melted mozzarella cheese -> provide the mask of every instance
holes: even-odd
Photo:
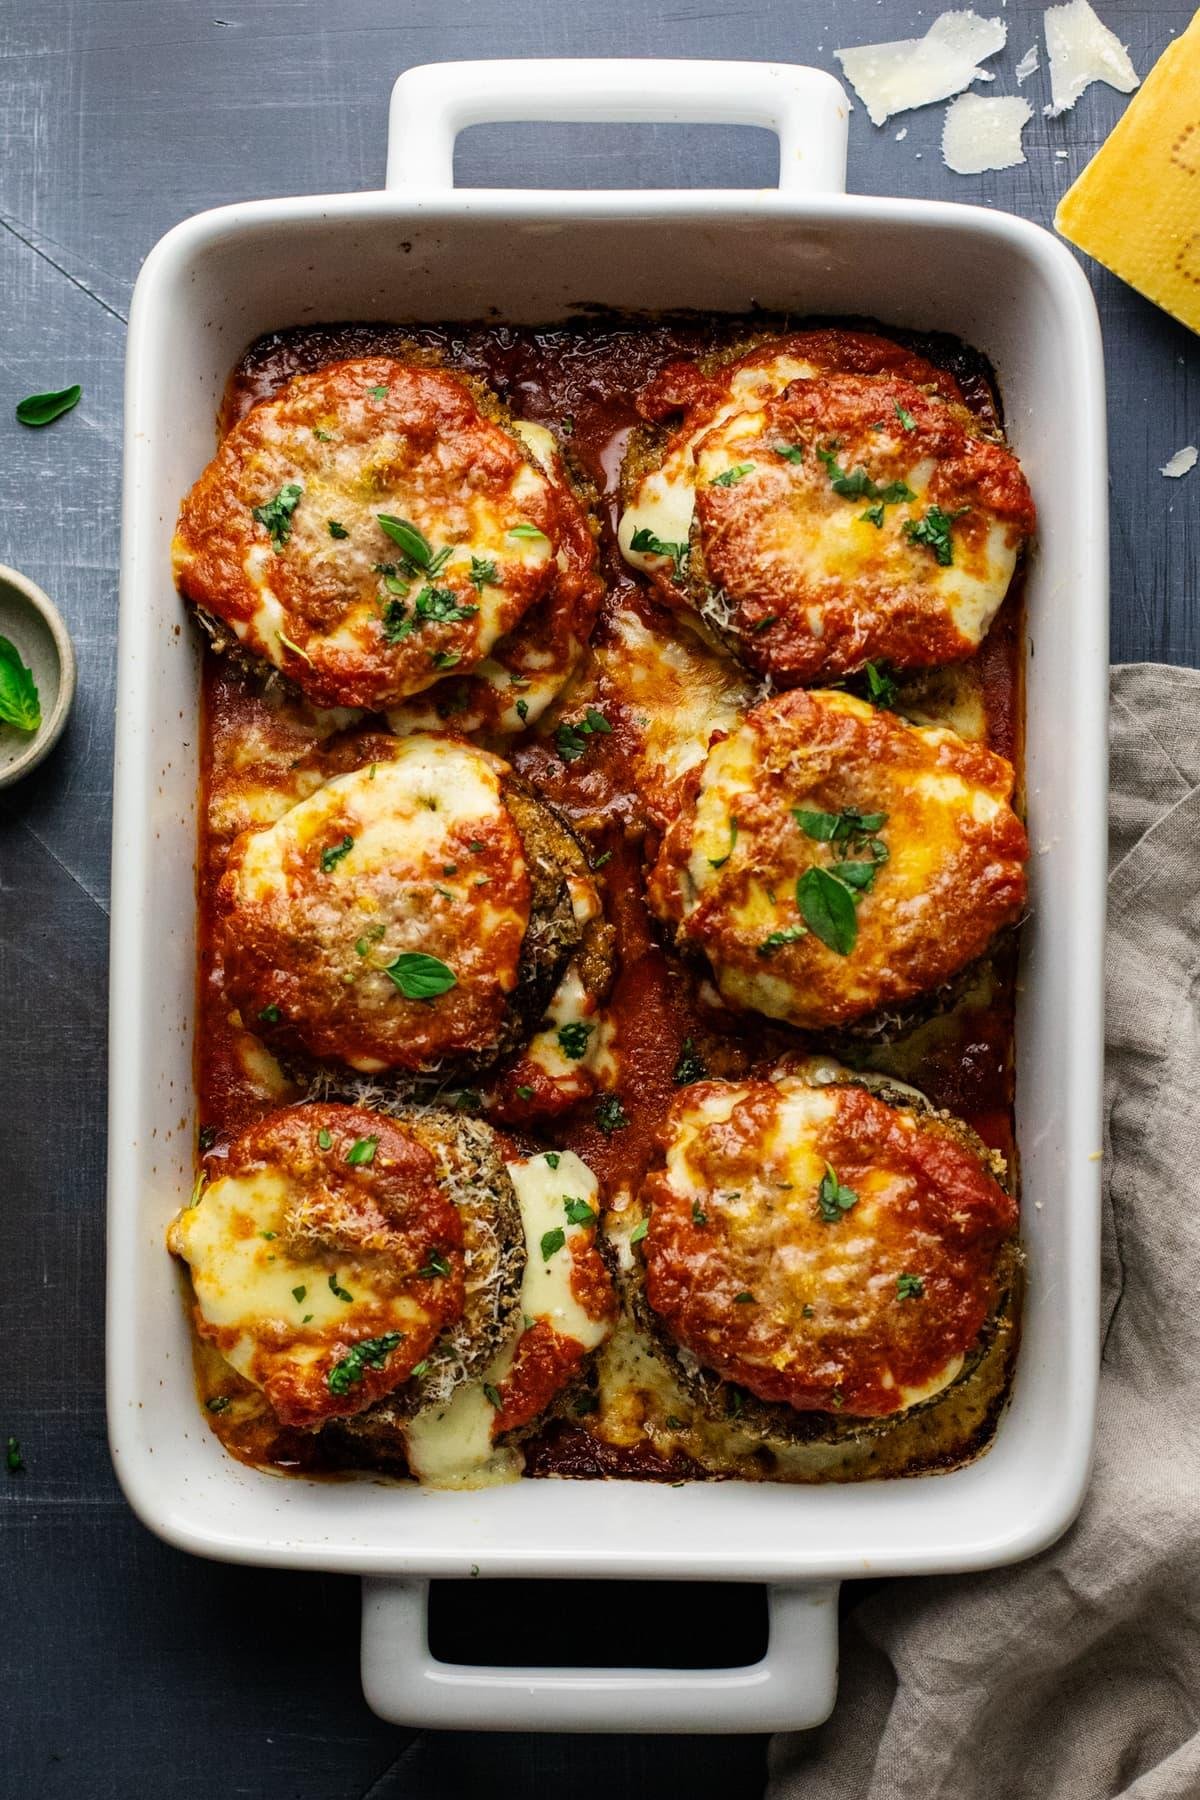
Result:
[[[237,1338],[220,1346],[227,1361],[245,1378],[257,1382],[256,1360],[267,1349],[277,1367],[282,1358],[302,1368],[326,1357],[330,1344],[354,1334],[358,1320],[369,1314],[372,1336],[417,1326],[424,1315],[415,1300],[395,1292],[394,1267],[380,1261],[376,1282],[363,1262],[357,1264],[349,1303],[334,1293],[329,1278],[338,1276],[327,1255],[305,1255],[288,1250],[288,1217],[297,1194],[291,1178],[269,1166],[217,1179],[173,1222],[168,1239],[171,1250],[188,1262],[197,1304],[207,1325],[221,1332],[238,1332]],[[288,1331],[303,1332],[304,1337],[288,1345]]]
[[[552,1022],[531,1039],[526,1056],[553,1079],[561,1081],[593,1068],[600,1046],[600,1035],[594,1000],[585,988],[576,964],[572,962],[568,967],[547,1008],[547,1018]],[[587,1026],[584,1055],[572,1058],[565,1053],[560,1034],[563,1026]]]
[[[599,1210],[599,1184],[594,1174],[574,1153],[563,1151],[553,1168],[544,1154],[508,1164],[521,1211],[526,1247],[526,1261],[520,1303],[525,1326],[543,1320],[559,1335],[574,1339],[586,1350],[594,1349],[609,1334],[609,1322],[593,1320],[572,1293],[573,1247],[585,1238],[587,1227],[570,1224],[564,1207],[567,1199],[581,1199],[597,1214]],[[515,1480],[524,1464],[517,1448],[492,1443],[496,1411],[485,1390],[498,1387],[512,1367],[520,1332],[498,1354],[480,1381],[463,1384],[445,1407],[420,1413],[406,1428],[406,1449],[411,1470],[425,1485],[454,1488],[475,1488]],[[548,1256],[543,1255],[543,1238],[561,1228],[565,1241]]]
[[[632,566],[647,571],[660,571],[668,565],[664,556],[632,549],[632,539],[640,530],[648,530],[661,542],[687,547],[694,510],[696,446],[707,433],[755,404],[777,395],[794,380],[811,377],[818,372],[815,365],[785,354],[739,367],[729,381],[729,398],[714,412],[706,413],[699,427],[673,445],[661,466],[643,476],[619,523],[618,540],[623,556]]]
[[[960,634],[973,644],[981,642],[1010,585],[1019,548],[1008,525],[990,518],[983,547],[942,566],[924,546],[905,535],[905,527],[922,521],[928,510],[928,490],[937,468],[932,458],[923,457],[907,466],[897,463],[895,473],[913,494],[910,500],[887,504],[883,527],[874,525],[858,503],[829,494],[833,504],[797,506],[784,499],[759,517],[750,544],[768,590],[772,566],[783,565],[787,589],[797,592],[847,588],[865,577],[874,591],[917,587],[937,600]],[[761,410],[729,420],[724,430],[712,432],[696,455],[695,485],[709,487],[743,464],[744,440],[761,438],[768,422]],[[824,635],[820,606],[814,605],[807,610],[807,625],[817,639]]]

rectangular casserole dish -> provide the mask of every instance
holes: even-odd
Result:
[[[1078,1510],[1089,1470],[1096,1393],[1106,784],[1107,546],[1103,375],[1097,318],[1086,281],[1065,247],[1035,225],[978,208],[844,195],[846,97],[827,74],[783,65],[587,61],[454,64],[410,70],[395,84],[386,191],[227,206],[179,225],[150,253],[136,287],[129,333],[113,873],[107,1400],[113,1458],[125,1493],[145,1524],[175,1546],[223,1560],[363,1574],[363,1680],[371,1706],[396,1722],[491,1728],[741,1731],[814,1724],[831,1709],[836,1683],[836,1583],[844,1577],[974,1570],[1017,1560],[1051,1544]],[[994,362],[1011,441],[1031,480],[1042,518],[1028,577],[1026,782],[1033,857],[1018,1022],[1017,1111],[1029,1277],[1015,1387],[991,1449],[977,1462],[939,1477],[823,1487],[605,1482],[526,1482],[480,1492],[436,1492],[366,1480],[284,1480],[229,1459],[196,1413],[187,1319],[163,1231],[192,1182],[195,1129],[192,1074],[199,652],[171,586],[169,545],[179,499],[212,452],[216,411],[228,372],[251,339],[275,327],[341,319],[555,321],[584,304],[636,311],[772,309],[860,316],[956,334]],[[430,1577],[577,1576],[770,1582],[771,1639],[762,1663],[697,1671],[485,1669],[432,1660],[424,1615]],[[768,191],[578,193],[454,190],[453,139],[466,124],[511,119],[682,120],[767,125],[780,137],[780,188]]]

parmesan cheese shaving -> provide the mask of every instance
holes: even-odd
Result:
[[[1133,92],[1140,82],[1126,49],[1110,29],[1102,23],[1087,0],[1070,0],[1065,4],[1046,8],[1043,23],[1051,76],[1051,103],[1043,111],[1053,118],[1071,109],[1092,82],[1101,81],[1123,93]]]
[[[968,93],[960,96],[947,108],[942,135],[942,156],[947,166],[955,173],[967,175],[1021,165],[1026,161],[1021,142],[1022,131],[1034,114],[1027,100],[1014,96],[986,97]]]
[[[1167,478],[1179,478],[1190,472],[1200,458],[1200,453],[1195,445],[1187,445],[1176,451],[1161,468],[1160,473]]]
[[[923,38],[860,46],[834,51],[846,76],[865,105],[872,123],[879,127],[893,114],[926,105],[959,93],[974,80],[993,78],[977,64],[1003,49],[1008,30],[999,18],[983,19],[970,10],[945,12],[936,18]]]
[[[1039,66],[1039,49],[1035,42],[1016,65],[1015,73],[1018,84],[1022,84],[1034,74]]]

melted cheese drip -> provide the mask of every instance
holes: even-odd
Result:
[[[599,1184],[593,1173],[574,1153],[563,1151],[554,1169],[543,1155],[507,1164],[521,1210],[527,1257],[521,1292],[521,1311],[526,1321],[545,1320],[558,1334],[572,1338],[590,1351],[608,1336],[609,1323],[592,1319],[570,1291],[574,1246],[585,1238],[588,1227],[569,1224],[564,1207],[565,1198],[584,1199],[594,1212],[599,1212]],[[463,1384],[445,1407],[420,1414],[406,1428],[406,1447],[411,1470],[423,1484],[445,1488],[479,1488],[518,1479],[524,1464],[518,1448],[494,1444],[492,1435],[496,1412],[484,1389],[501,1383],[512,1364],[520,1332],[498,1354],[480,1381]],[[542,1236],[558,1227],[565,1231],[564,1244],[547,1259],[542,1255]]]
[[[575,963],[570,963],[547,1008],[549,1027],[540,1031],[531,1039],[526,1055],[552,1079],[562,1081],[592,1068],[600,1048],[600,1036],[594,1001],[585,988]],[[580,1057],[568,1057],[563,1050],[559,1034],[561,1026],[582,1023],[589,1027],[584,1054]]]
[[[330,1344],[355,1333],[356,1321],[370,1310],[372,1336],[418,1324],[424,1316],[415,1301],[392,1292],[386,1279],[376,1288],[361,1263],[353,1277],[353,1300],[343,1302],[330,1288],[330,1275],[338,1273],[327,1256],[292,1255],[286,1247],[288,1209],[295,1196],[291,1178],[269,1166],[215,1180],[174,1222],[169,1233],[170,1249],[189,1263],[196,1301],[206,1322],[214,1328],[240,1332],[231,1348],[221,1347],[227,1360],[242,1376],[255,1381],[255,1356],[268,1347],[277,1364],[283,1352],[276,1340],[290,1329],[306,1332],[305,1338],[286,1348],[287,1360],[303,1367],[326,1357]],[[394,1273],[381,1262],[380,1275]]]
[[[729,398],[713,413],[707,413],[694,432],[673,445],[661,466],[644,476],[620,521],[617,540],[626,562],[644,571],[662,571],[669,561],[653,553],[633,551],[632,540],[638,531],[648,529],[662,542],[688,545],[694,508],[696,446],[708,432],[755,404],[776,396],[795,379],[809,378],[818,373],[816,365],[783,355],[738,369],[729,383]]]

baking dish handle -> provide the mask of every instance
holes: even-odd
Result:
[[[492,122],[679,122],[759,126],[775,132],[780,144],[780,189],[815,194],[844,191],[848,104],[840,84],[824,70],[770,62],[634,59],[527,59],[453,62],[414,67],[399,76],[392,89],[386,187],[440,189],[454,186],[453,158],[456,135],[467,126]]]
[[[369,1578],[364,1581],[361,1667],[364,1693],[373,1711],[390,1723],[447,1729],[709,1733],[759,1732],[812,1727],[828,1717],[835,1699],[837,1667],[837,1583],[776,1586],[769,1588],[769,1641],[761,1662],[743,1667],[712,1669],[501,1667],[443,1663],[429,1653],[428,1582]]]

